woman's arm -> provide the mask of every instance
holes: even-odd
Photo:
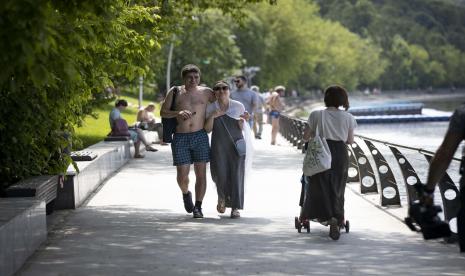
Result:
[[[353,129],[349,129],[348,133],[348,137],[346,143],[347,144],[353,144],[354,142],[354,131]]]
[[[244,122],[245,119],[239,119],[238,122],[239,127],[242,131],[243,130]]]
[[[212,131],[214,119],[213,114],[208,117],[207,117],[205,121],[204,128],[207,133],[210,133]]]
[[[224,114],[225,113],[220,110],[221,109],[217,109],[209,115],[206,119],[204,124],[204,128],[207,133],[209,133],[212,131],[213,127],[214,120],[215,118],[220,116]]]

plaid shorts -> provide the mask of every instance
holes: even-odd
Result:
[[[198,131],[189,133],[175,133],[174,136],[173,141],[171,144],[173,159],[173,165],[176,166],[188,164],[191,164],[195,162],[210,162],[210,149],[208,136],[205,130],[203,129]]]

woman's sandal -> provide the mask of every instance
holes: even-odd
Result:
[[[135,158],[141,159],[145,157],[145,156],[141,154],[136,154],[138,155],[134,155],[134,159]]]
[[[338,240],[340,236],[340,230],[337,219],[335,218],[331,218],[328,222],[330,227],[329,236],[334,240]]]
[[[226,209],[225,205],[225,201],[223,200],[218,200],[217,209],[218,212],[222,214],[223,213],[224,213]]]

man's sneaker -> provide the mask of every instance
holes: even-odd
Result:
[[[200,207],[194,207],[193,212],[193,218],[202,218],[204,217],[202,212],[202,208]]]
[[[184,195],[183,193],[183,198],[185,210],[189,213],[192,213],[194,208],[194,205],[192,199],[192,194],[189,190],[187,194],[188,195]]]
[[[329,236],[334,240],[338,240],[340,236],[340,231],[338,223],[336,218],[331,218],[328,222],[330,227]]]

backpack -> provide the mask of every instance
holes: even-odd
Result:
[[[162,116],[163,137],[163,142],[168,143],[172,143],[173,139],[173,135],[176,131],[177,124],[177,120],[176,117],[172,118],[163,118]],[[170,110],[175,110],[175,101],[176,97],[179,92],[179,87],[176,86],[172,88],[173,92],[172,102],[171,103]]]

